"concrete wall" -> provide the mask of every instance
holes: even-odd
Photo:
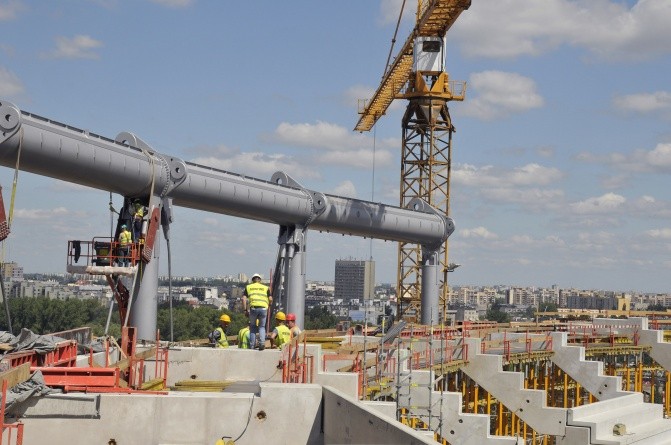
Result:
[[[24,444],[76,445],[107,444],[113,438],[118,445],[142,444],[147,445],[212,445],[223,436],[229,436],[237,445],[280,444],[324,444],[320,431],[322,388],[318,385],[261,383],[260,395],[245,393],[185,393],[177,392],[166,395],[136,395],[102,394],[99,398],[98,416],[90,419],[91,409],[82,409],[82,394],[73,394],[71,403],[77,408],[67,409],[69,395],[61,396],[56,404],[44,398],[33,401],[24,408],[22,414],[24,426]],[[334,418],[334,424],[342,419]],[[256,351],[257,356],[264,354]]]
[[[344,444],[397,444],[401,445],[436,444],[433,438],[416,431],[409,427],[397,422],[391,422],[388,416],[380,413],[374,408],[362,403],[331,387],[323,387],[323,411],[325,420],[323,427],[324,443],[329,445]]]
[[[281,351],[267,349],[262,351],[233,348],[219,349],[186,347],[170,349],[168,355],[169,366],[168,377],[168,386],[173,386],[176,382],[184,380],[207,380],[256,381],[281,382],[282,377],[282,370],[277,368],[282,356]],[[148,375],[154,376],[154,362],[146,361]]]

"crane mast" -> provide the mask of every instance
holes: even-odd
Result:
[[[400,181],[400,206],[405,206],[412,200],[421,199],[448,217],[450,213],[450,192],[452,139],[455,129],[446,103],[453,100],[462,101],[465,97],[465,82],[451,81],[445,70],[445,35],[462,12],[470,7],[471,0],[419,0],[415,26],[385,74],[372,99],[364,103],[355,131],[369,131],[384,113],[394,99],[408,99],[408,104],[402,119],[402,147]],[[448,294],[447,275],[454,268],[448,261],[448,243],[446,238],[436,258],[425,258],[419,245],[406,242],[399,242],[397,284],[399,315],[411,322],[418,319],[429,320],[433,323],[445,318]],[[422,313],[427,306],[424,301],[422,266],[431,261],[436,261],[441,272],[439,297],[440,309],[431,314]]]

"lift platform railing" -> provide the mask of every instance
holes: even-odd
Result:
[[[129,252],[125,252],[125,248],[117,241],[109,237],[94,237],[92,241],[74,240],[68,241],[67,266],[68,273],[94,274],[123,273],[125,271],[121,268],[134,267],[139,263],[143,245],[139,242],[132,243],[127,247]]]

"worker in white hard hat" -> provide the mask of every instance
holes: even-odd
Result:
[[[285,344],[291,342],[291,333],[290,329],[286,325],[286,316],[284,312],[280,311],[275,314],[276,325],[274,329],[270,335],[271,344],[271,348],[281,348]]]
[[[209,340],[211,345],[216,348],[228,348],[229,346],[228,341],[226,335],[226,330],[231,321],[230,316],[226,314],[222,314],[219,319],[220,326],[208,335]]]
[[[257,338],[259,343],[258,350],[265,350],[266,327],[266,322],[268,310],[272,302],[272,298],[269,287],[261,283],[262,278],[260,274],[256,273],[251,278],[252,282],[246,286],[243,292],[243,308],[245,315],[249,317],[250,335],[250,347],[255,348]]]

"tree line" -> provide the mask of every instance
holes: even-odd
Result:
[[[44,297],[34,298],[12,298],[8,300],[13,334],[17,336],[24,327],[36,334],[43,335],[83,327],[90,327],[94,336],[103,336],[109,312],[109,305],[98,300],[70,298],[61,300]],[[241,328],[248,323],[244,314],[208,307],[193,307],[185,302],[174,302],[172,309],[172,336],[174,341],[182,341],[207,338],[208,334],[219,326],[219,317],[226,312],[231,318],[231,322],[227,330],[227,335],[236,335]],[[338,320],[326,307],[314,307],[305,313],[305,329],[323,329],[334,328]],[[171,321],[169,303],[164,303],[158,306],[157,326],[162,340],[170,339]],[[112,311],[108,335],[119,337],[121,332],[118,312],[116,304]],[[0,330],[9,331],[5,310],[0,310]],[[273,320],[270,326],[274,326]]]

